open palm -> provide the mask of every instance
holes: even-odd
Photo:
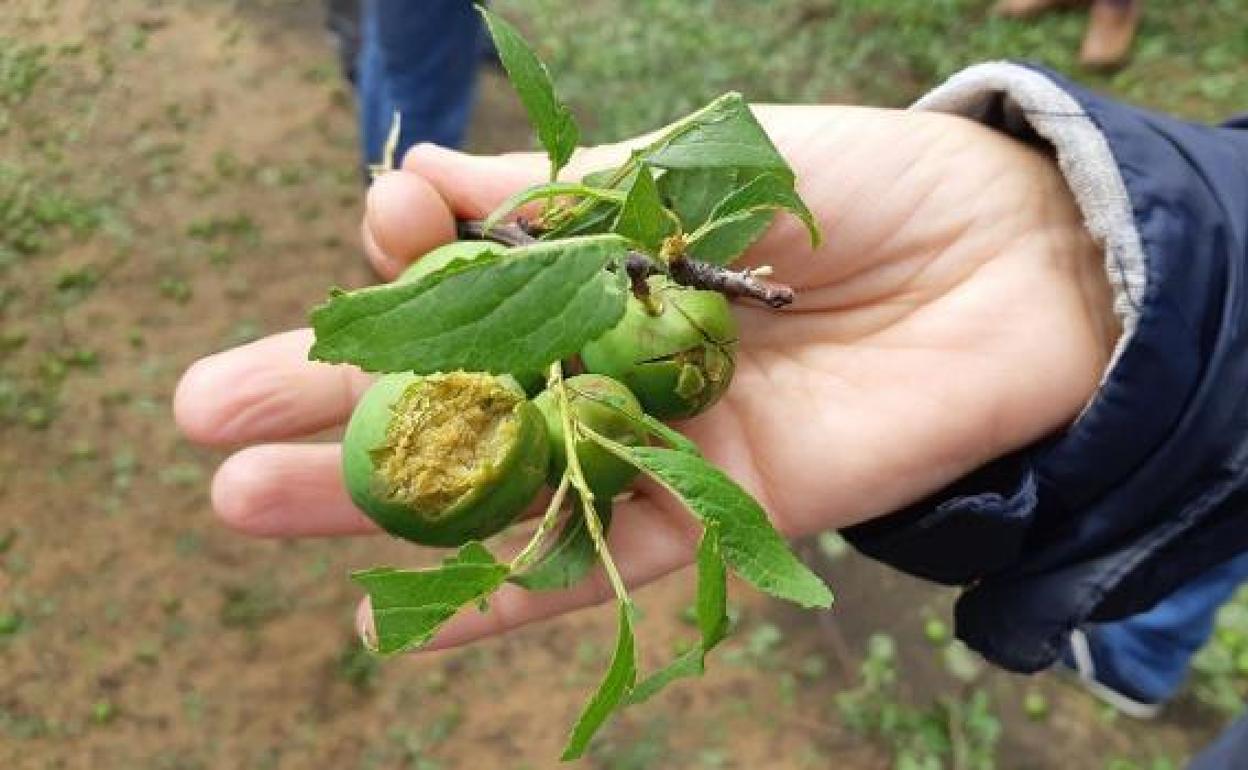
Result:
[[[802,226],[784,217],[749,254],[747,263],[768,265],[799,293],[796,304],[783,311],[739,305],[742,339],[735,381],[723,400],[705,415],[681,425],[706,454],[760,499],[781,531],[794,536],[847,525],[885,514],[939,488],[987,461],[1065,426],[1091,396],[1117,333],[1099,255],[1053,162],[1038,151],[969,121],[937,114],[832,107],[775,107],[759,109],[760,117],[798,176],[800,192],[821,222],[826,244],[812,254]],[[228,523],[252,535],[287,536],[369,533],[376,528],[353,508],[342,485],[336,445],[258,443],[294,439],[343,422],[369,379],[354,369],[307,362],[308,331],[282,334],[199,361],[184,377],[175,400],[178,421],[193,440],[216,445],[255,444],[229,457],[213,482],[213,505]],[[474,157],[423,146],[409,153],[402,171],[381,177],[370,192],[363,237],[373,262],[390,277],[407,261],[452,238],[454,217],[481,217],[515,190],[539,180],[546,166],[533,156]],[[629,582],[649,581],[690,561],[699,528],[678,503],[644,483],[630,501],[618,504],[611,544],[618,564]],[[606,582],[596,575],[574,590],[534,595],[509,587],[499,593],[487,614],[465,614],[442,631],[438,645],[454,644],[607,598]],[[612,164],[625,150],[618,145],[579,152],[571,174]]]

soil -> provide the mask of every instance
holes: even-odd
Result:
[[[358,286],[372,281],[357,247],[361,197],[350,92],[340,80],[316,2],[9,0],[0,9],[0,36],[47,44],[49,69],[29,98],[12,107],[12,127],[0,136],[0,157],[29,170],[43,187],[88,202],[100,220],[81,238],[57,235],[53,246],[3,271],[3,332],[27,337],[0,370],[10,381],[50,391],[50,422],[0,423],[0,536],[14,535],[0,555],[0,607],[19,627],[0,637],[0,768],[553,768],[563,737],[609,656],[615,612],[608,608],[586,611],[465,649],[377,663],[360,652],[351,625],[357,591],[345,578],[350,570],[381,564],[428,563],[436,554],[380,538],[297,542],[251,541],[220,528],[209,511],[208,480],[221,455],[188,446],[173,428],[168,405],[179,371],[200,356],[261,334],[300,325],[329,285]],[[600,768],[887,768],[889,751],[841,724],[834,698],[856,682],[858,661],[870,633],[888,632],[902,649],[903,700],[920,704],[961,691],[921,636],[925,618],[946,615],[950,595],[848,555],[828,568],[840,601],[826,619],[790,610],[733,585],[740,627],[701,683],[687,683],[615,720],[585,763]],[[1184,713],[1147,726],[1108,721],[1088,697],[1050,676],[1034,680],[983,674],[1005,727],[998,760],[1002,768],[1096,768],[1112,756],[1182,755],[1217,729],[1210,715]],[[690,574],[677,574],[642,592],[644,660],[654,666],[693,631],[680,615],[691,599]],[[522,112],[497,74],[487,70],[471,144],[484,152],[529,144]],[[1043,723],[1026,720],[1019,704],[1029,688],[1046,693],[1053,715]],[[83,349],[92,361],[50,378],[46,370]],[[96,274],[95,287],[77,292],[65,275]]]

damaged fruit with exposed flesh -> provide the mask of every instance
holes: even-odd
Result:
[[[618,443],[630,446],[643,445],[646,441],[646,432],[641,423],[642,411],[640,404],[626,386],[610,377],[594,374],[583,374],[564,380],[564,386],[574,421]],[[575,451],[587,484],[597,499],[607,500],[624,490],[637,475],[637,469],[585,436],[575,441]],[[566,441],[557,393],[553,390],[546,390],[533,401],[545,418],[551,449],[550,481],[553,486],[558,484],[567,466]]]
[[[580,354],[587,370],[617,378],[628,387],[649,414],[664,419],[687,418],[705,411],[727,390],[734,372],[738,330],[727,299],[718,292],[683,288],[662,275],[648,278],[649,296],[645,302],[631,296],[623,318],[615,327],[583,348]]]
[[[421,544],[449,547],[493,535],[512,523],[534,499],[545,480],[550,454],[546,426],[541,414],[512,377],[472,372],[453,372],[419,376],[409,373],[385,374],[374,383],[356,406],[342,443],[345,481],[354,503],[387,532]]]

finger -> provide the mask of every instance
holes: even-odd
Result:
[[[700,529],[694,519],[667,498],[637,497],[629,501],[616,504],[614,518],[622,523],[610,531],[609,548],[625,584],[634,586],[649,582],[691,562]],[[464,611],[445,625],[425,650],[434,650],[454,647],[578,609],[600,604],[614,595],[604,571],[599,567],[575,587],[560,592],[530,592],[508,583],[491,597],[486,612]],[[365,599],[357,608],[357,629],[365,640],[374,639],[372,612]]]
[[[420,175],[392,171],[374,179],[368,191],[363,229],[365,250],[372,265],[386,279],[393,279],[407,265],[423,254],[455,238],[455,222],[447,205],[437,190]]]
[[[346,491],[341,469],[341,450],[338,444],[267,444],[247,448],[229,457],[218,470],[212,482],[211,497],[216,514],[231,528],[253,536],[270,537],[300,537],[372,534],[379,529],[355,507]]]
[[[307,435],[344,422],[371,379],[353,367],[312,362],[306,358],[314,337],[309,329],[302,329],[269,336],[255,342],[201,359],[188,369],[177,386],[174,399],[175,419],[182,430],[193,442],[213,446],[277,440]]]
[[[422,178],[442,197],[454,216],[463,219],[483,218],[512,194],[524,188],[544,181],[549,176],[549,163],[544,156],[533,153],[522,153],[488,156],[467,154],[428,144],[414,146],[405,157],[402,169]]]

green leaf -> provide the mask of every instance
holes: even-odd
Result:
[[[643,161],[660,168],[677,169],[745,168],[791,174],[790,169],[739,93],[731,92],[721,96],[705,107],[678,122],[654,144],[641,153]]]
[[[650,415],[643,413],[640,417],[630,416],[635,422],[639,422],[649,433],[667,443],[672,449],[697,456],[701,456],[701,452],[697,444],[669,426]]]
[[[310,352],[311,359],[354,364],[368,371],[412,371],[419,373],[459,370],[501,372],[531,372],[577,352],[586,343],[613,327],[623,314],[628,293],[628,279],[619,264],[627,252],[626,241],[616,236],[594,236],[533,245],[450,265],[413,283],[384,285],[336,295],[311,313],[317,339]]]
[[[761,506],[735,482],[701,457],[676,450],[654,447],[624,446],[587,429],[586,434],[609,451],[637,466],[676,496],[705,523],[715,523],[719,528],[719,539],[725,560],[739,576],[764,592],[809,608],[828,608],[832,602],[832,594],[825,584],[798,559],[770,522]]]
[[[704,231],[697,240],[689,243],[686,253],[692,258],[719,265],[727,265],[737,259],[767,230],[775,216],[774,212],[765,210],[748,212],[739,217],[719,220],[718,226]]]
[[[701,637],[697,646],[685,652],[671,663],[640,682],[631,692],[629,704],[642,703],[677,679],[702,675],[705,670],[705,655],[726,636],[728,628],[726,571],[720,548],[717,523],[709,522],[705,530],[697,554],[698,590],[696,613]]]
[[[696,233],[710,220],[716,207],[758,176],[758,172],[751,169],[729,168],[683,169],[668,171],[659,182],[660,190],[666,202],[679,216],[687,232]],[[728,223],[690,243],[686,252],[689,257],[716,264],[728,264],[743,253],[769,226],[773,217],[769,212],[763,212],[738,222]]]
[[[813,245],[819,245],[821,235],[813,215],[797,193],[791,174],[764,173],[755,177],[743,186],[736,189],[723,198],[710,214],[706,223],[690,236],[690,241],[694,243],[717,229],[742,221],[757,213],[778,210],[787,210],[797,216],[806,226]]]
[[[602,199],[591,201],[584,201],[574,209],[566,213],[565,218],[556,221],[542,237],[546,239],[562,238],[583,235],[610,233],[623,201],[624,195],[632,185],[639,167],[631,161],[622,167],[603,169],[587,173],[582,178],[582,184],[595,189],[615,191],[621,193],[619,202]]]
[[[695,443],[679,432],[652,416],[643,412],[639,415],[631,413],[621,408],[616,404],[587,392],[579,391],[577,397],[591,400],[604,407],[612,410],[666,443],[674,449],[701,457],[700,448]]]
[[[621,192],[573,182],[547,182],[519,191],[508,198],[493,211],[483,223],[483,230],[487,232],[502,221],[506,216],[524,205],[533,201],[561,196],[568,196],[604,200],[618,205],[624,202],[626,196]]]
[[[580,716],[566,745],[561,760],[568,761],[582,757],[593,736],[614,710],[624,703],[636,681],[636,653],[633,633],[632,604],[622,599],[619,603],[619,620],[617,644],[607,673]]]
[[[570,587],[580,582],[597,561],[597,552],[588,531],[580,501],[576,499],[570,516],[565,520],[555,541],[538,558],[532,565],[521,573],[512,576],[508,579],[528,590],[537,591],[559,590]],[[605,533],[609,528],[611,516],[610,501],[595,506]]]
[[[502,63],[551,161],[551,179],[568,162],[579,141],[579,130],[567,106],[558,99],[548,70],[514,27],[499,16],[482,7],[478,7],[484,18]]]
[[[739,187],[738,179],[742,169],[719,167],[717,168],[672,170],[662,176],[658,184],[663,199],[678,215],[687,231],[693,232],[706,222],[717,204]]]
[[[351,578],[367,590],[372,607],[378,653],[391,654],[417,648],[428,642],[439,628],[465,605],[482,602],[503,583],[509,572],[508,566],[498,562],[479,542],[469,542],[439,567],[421,570],[405,570],[383,567],[353,573]]]
[[[642,165],[631,187],[612,229],[616,233],[634,242],[652,254],[658,253],[664,239],[674,232],[674,223],[662,203],[657,185],[649,168]]]
[[[698,592],[696,611],[701,638],[701,646],[704,652],[710,650],[726,636],[728,629],[726,570],[719,537],[719,524],[712,521],[706,525],[697,556]]]

